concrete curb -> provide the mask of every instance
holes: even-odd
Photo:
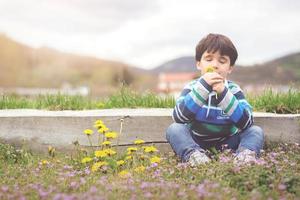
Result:
[[[119,138],[118,144],[125,145],[132,144],[132,141],[138,138],[150,143],[160,143],[160,147],[166,142],[165,135],[165,131],[169,125],[173,122],[171,117],[172,109],[109,109],[97,110],[75,111],[53,111],[22,109],[15,110],[0,110],[0,139],[13,144],[27,144],[31,149],[40,151],[44,149],[49,145],[62,149],[68,150],[73,148],[73,142],[77,141],[82,145],[89,145],[87,138],[83,133],[83,130],[88,128],[92,129],[94,121],[100,119],[113,131],[119,132],[120,126],[120,119],[124,118],[123,131]],[[266,136],[266,140],[271,141],[279,141],[288,143],[295,142],[300,143],[300,114],[294,115],[282,115],[270,113],[254,113],[255,123],[263,128]],[[91,136],[93,144],[97,144],[98,139],[96,134]]]

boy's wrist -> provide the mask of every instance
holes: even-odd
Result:
[[[200,77],[199,82],[208,90],[209,94],[212,90],[212,86],[207,83],[202,77],[201,79]]]
[[[218,101],[216,103],[217,105],[223,100],[226,95],[228,91],[228,88],[226,87],[224,87],[224,90],[220,93],[218,93],[218,97],[216,101]]]

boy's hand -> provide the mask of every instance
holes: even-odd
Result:
[[[216,92],[218,94],[220,94],[224,91],[225,87],[224,81],[221,81],[223,82],[213,84],[212,86],[212,90]]]
[[[202,77],[209,85],[213,87],[213,85],[220,83],[223,83],[224,85],[224,78],[217,73],[215,72],[208,72],[203,75],[202,76]]]

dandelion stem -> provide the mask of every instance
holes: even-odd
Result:
[[[93,146],[92,142],[89,136],[88,137],[89,143],[92,148],[94,149]]]
[[[98,134],[98,145],[100,145],[100,134]]]
[[[123,126],[124,118],[121,118],[120,121],[120,127],[119,136],[117,139],[117,147],[119,144],[119,137],[121,137],[122,132],[123,128]]]

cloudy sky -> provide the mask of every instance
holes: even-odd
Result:
[[[224,34],[230,37],[236,46],[239,52],[238,64],[245,65],[259,63],[294,52],[300,51],[300,1],[296,0],[229,0],[225,1],[211,0],[186,0],[182,1],[168,0],[24,0],[0,0],[0,32],[16,40],[36,48],[46,46],[62,51],[120,61],[139,67],[149,69],[180,56],[194,55],[194,49],[196,44],[202,37],[211,32]]]

